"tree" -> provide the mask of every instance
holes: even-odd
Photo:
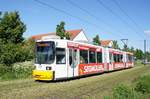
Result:
[[[26,31],[26,27],[25,25],[21,20],[18,12],[16,11],[14,12],[5,12],[1,18],[0,19],[0,38],[3,42],[4,43],[9,43],[7,42],[18,44],[16,43],[21,43],[23,41],[23,37],[22,36],[25,31]]]
[[[146,52],[148,53],[146,55],[148,56],[146,56],[149,62],[150,62],[150,52]]]
[[[65,35],[66,39],[70,40],[70,36],[69,32],[66,32]]]
[[[99,35],[96,35],[93,39],[93,44],[97,45],[101,45],[101,44],[100,40]]]
[[[31,56],[30,52],[31,48],[25,48],[23,47],[24,43],[23,34],[25,32],[26,28],[25,24],[21,21],[19,14],[16,10],[15,12],[5,12],[4,14],[0,15],[0,64],[3,64],[8,66],[12,66],[13,63],[17,62],[21,62],[26,60],[30,57],[31,58],[29,59],[34,58],[29,56]]]
[[[150,62],[150,52],[147,51],[147,52],[142,55],[145,56],[146,56],[146,60]]]
[[[116,49],[120,49],[117,41],[115,39],[113,42],[112,48]]]
[[[134,52],[134,48],[133,45],[130,49],[130,52],[134,53],[135,51]]]
[[[56,35],[60,36],[60,37],[62,40],[65,36],[65,30],[64,25],[65,27],[65,22],[62,21],[60,24],[61,25],[57,25],[56,30]]]
[[[24,55],[26,56],[26,60],[31,60],[35,58],[35,43],[36,43],[34,39],[30,38],[29,38],[25,40],[24,41],[22,45],[22,49],[24,49],[24,53],[26,53]]]
[[[14,60],[16,60],[15,55],[16,57],[16,53],[18,53],[18,50],[16,50],[20,48],[18,43],[17,45],[13,43],[8,43],[6,44],[2,44],[1,47],[2,47],[1,51],[0,60],[0,64],[5,64],[7,66],[11,66],[11,64],[12,64],[17,61]],[[21,58],[20,56],[19,58]]]
[[[26,60],[31,60],[33,59],[35,55],[34,54],[34,47],[35,43],[34,40],[30,39],[25,40],[23,43],[16,44],[12,43],[5,43],[7,44],[0,43],[0,54],[1,52],[0,57],[0,64],[5,64],[3,65],[9,66],[11,67],[13,63],[20,62],[22,62]]]
[[[62,21],[62,23],[61,21],[59,25],[57,25],[56,30],[56,35],[60,36],[61,39],[67,38],[65,39],[70,39],[70,35],[68,31],[67,33],[65,29],[64,25],[65,27],[65,22]]]
[[[135,55],[136,59],[143,59],[144,53],[143,55],[143,51],[139,49],[136,49],[135,51]]]

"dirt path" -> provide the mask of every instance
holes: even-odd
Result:
[[[35,82],[34,80],[30,79],[14,80],[10,81],[6,81],[0,82],[0,98],[3,99],[102,99],[103,96],[111,93],[111,89],[118,84],[121,83],[131,84],[137,77],[146,73],[150,72],[150,66],[140,66],[120,71],[113,72],[111,73],[107,73],[100,75],[93,76],[80,79],[73,80],[69,81],[57,82],[52,82],[48,83],[44,82]]]

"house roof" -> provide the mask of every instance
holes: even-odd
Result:
[[[101,40],[101,46],[109,46],[109,44],[113,41],[111,40]]]
[[[69,32],[70,36],[71,41],[72,40],[83,30],[81,29],[77,29],[75,30],[68,30],[65,32]],[[35,40],[40,39],[44,36],[56,35],[56,32],[52,32],[50,33],[43,34],[35,35],[34,35],[30,38],[35,39],[37,39]]]

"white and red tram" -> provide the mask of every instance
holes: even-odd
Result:
[[[67,40],[53,39],[46,39],[44,40],[38,40],[36,43],[36,56],[35,65],[36,67],[34,71],[33,69],[33,76],[35,80],[54,80],[81,76],[90,74],[99,73],[121,69],[132,67],[133,67],[134,63],[133,58],[133,54],[128,52],[124,52],[119,50],[110,48],[106,48],[99,46],[94,45],[80,42],[76,42]]]

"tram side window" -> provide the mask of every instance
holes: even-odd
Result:
[[[130,62],[130,55],[128,55],[128,62]]]
[[[129,62],[129,57],[130,56],[126,55],[126,61]]]
[[[102,63],[102,52],[97,52],[97,63]]]
[[[132,61],[130,62],[134,62],[134,57],[135,56],[131,55],[131,59]]]
[[[110,51],[109,53],[109,58],[110,62],[113,62],[113,55]]]
[[[89,63],[96,63],[96,60],[95,51],[89,51]]]
[[[130,55],[128,55],[129,59],[129,62],[132,62],[133,60],[132,56]]]
[[[69,63],[71,66],[73,61],[72,58],[72,49],[69,49]]]
[[[65,55],[66,51],[65,53],[65,48],[56,48],[56,64],[66,64],[66,53]]]
[[[123,55],[118,54],[114,54],[114,62],[123,62],[123,61],[122,58],[123,60]]]
[[[114,62],[118,62],[117,54],[112,55],[114,56]]]
[[[123,56],[122,53],[120,58],[122,59],[120,59],[122,63],[123,61]]]
[[[116,54],[117,58],[117,62],[119,62],[119,54]]]
[[[88,51],[86,50],[80,50],[80,63],[88,63]]]
[[[121,54],[120,53],[119,62],[123,62],[123,55]]]
[[[134,62],[134,56],[132,54],[132,62]]]

